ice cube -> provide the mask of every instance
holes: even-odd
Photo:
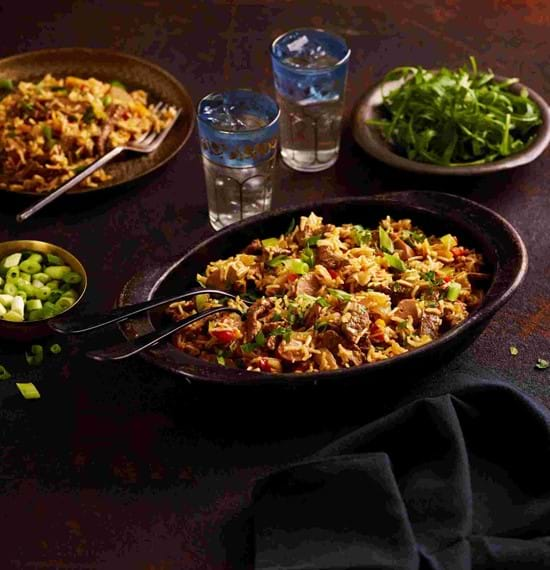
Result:
[[[282,62],[295,66],[308,69],[321,69],[333,66],[340,60],[326,52],[323,46],[314,40],[310,39],[306,35],[302,35],[285,46],[289,54]]]
[[[226,102],[222,95],[212,97],[212,98],[203,104],[200,111],[201,118],[209,122],[212,126],[218,130],[235,131],[245,131],[263,126],[267,123],[261,119],[249,113],[245,113],[237,107]]]

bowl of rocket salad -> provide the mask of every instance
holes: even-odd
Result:
[[[526,164],[540,156],[550,142],[550,114],[548,105],[540,95],[514,78],[505,78],[490,71],[480,71],[474,58],[470,58],[469,64],[455,70],[446,68],[427,70],[420,66],[397,67],[388,72],[382,81],[369,89],[355,107],[353,129],[355,140],[371,156],[393,167],[422,174],[457,175],[476,175],[499,171]]]

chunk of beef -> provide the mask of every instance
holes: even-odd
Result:
[[[337,353],[338,345],[344,343],[345,339],[337,332],[332,330],[328,330],[318,334],[316,338],[316,348],[325,348],[334,354]]]
[[[432,339],[437,337],[439,329],[442,323],[442,319],[437,315],[429,313],[424,312],[420,319],[420,335],[429,335]]]
[[[302,295],[304,294],[312,296],[317,296],[320,286],[319,280],[315,274],[310,272],[300,277],[296,282],[296,295]]]
[[[259,255],[263,252],[263,248],[262,244],[260,240],[256,238],[244,249],[244,253],[254,255]]]
[[[354,344],[357,344],[361,338],[365,335],[369,328],[370,322],[370,318],[368,312],[364,306],[356,302],[349,302],[341,320],[341,329],[345,337]]]
[[[304,317],[303,322],[306,328],[309,328],[314,326],[316,322],[319,317],[321,311],[321,307],[318,303],[313,303],[308,309]]]
[[[403,299],[398,303],[396,313],[395,311],[395,316],[406,319],[411,316],[414,324],[418,324],[420,316],[420,312],[418,308],[417,302],[413,299]]]
[[[394,241],[395,248],[401,251],[401,259],[407,260],[415,255],[415,251],[409,245],[399,238]]]
[[[262,322],[260,322],[260,318],[264,317],[268,314],[272,307],[272,302],[265,298],[261,298],[254,302],[247,312],[245,326],[245,338],[246,342],[251,342],[262,329]]]
[[[312,357],[311,346],[312,336],[308,333],[292,333],[288,341],[283,339],[278,346],[277,353],[282,359],[292,363],[297,362],[303,362]]]
[[[341,255],[332,251],[326,246],[318,246],[316,254],[316,259],[319,264],[332,269],[337,269],[341,267],[347,263],[346,259]]]

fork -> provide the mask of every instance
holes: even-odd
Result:
[[[115,147],[92,163],[79,173],[57,189],[43,198],[33,205],[19,213],[16,217],[17,222],[24,221],[69,190],[124,151],[131,151],[141,153],[150,153],[156,150],[164,140],[175,123],[181,112],[181,109],[176,109],[176,114],[162,131],[156,133],[151,129],[145,133],[135,141],[127,144]],[[154,107],[154,112],[161,112],[169,108],[169,104],[159,103]]]

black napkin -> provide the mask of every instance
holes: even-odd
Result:
[[[487,569],[550,569],[550,412],[505,382],[475,381],[458,382],[463,387],[442,395],[416,399],[340,439],[304,461],[275,472],[256,484],[251,511],[256,568],[263,569]]]

